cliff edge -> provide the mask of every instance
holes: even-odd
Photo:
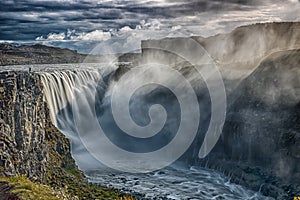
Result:
[[[68,139],[61,133],[56,128],[51,122],[47,105],[44,100],[43,87],[39,74],[27,72],[8,71],[0,72],[0,104],[1,108],[0,117],[0,176],[5,177],[14,177],[23,176],[27,177],[32,181],[41,184],[49,185],[56,190],[65,190],[68,195],[68,199],[124,199],[128,197],[116,190],[112,190],[89,184],[85,179],[82,173],[77,167],[70,153],[70,144]],[[20,179],[0,179],[3,180],[12,180],[12,183],[23,181],[28,183],[27,180],[21,177]],[[11,189],[9,183],[1,181],[1,187]],[[10,193],[6,190],[0,190],[0,196],[4,196]]]

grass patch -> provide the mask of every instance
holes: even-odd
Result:
[[[53,189],[49,186],[38,183],[34,183],[30,181],[27,177],[23,176],[18,176],[14,177],[0,177],[0,181],[6,182],[11,186],[12,186],[11,192],[20,198],[25,200],[28,199],[35,199],[52,200],[71,199],[75,199],[70,197],[70,195],[68,195],[64,189],[55,190]]]
[[[22,200],[70,200],[93,199],[99,199],[103,200],[107,199],[124,200],[134,200],[136,199],[130,196],[126,196],[107,190],[103,190],[99,187],[94,185],[87,185],[83,183],[82,188],[73,188],[72,185],[69,189],[73,189],[78,196],[74,196],[69,193],[68,189],[63,189],[59,188],[54,189],[47,185],[42,184],[33,182],[29,180],[26,176],[21,175],[14,177],[0,177],[0,182],[5,182],[9,184],[12,188],[10,192],[18,197]]]

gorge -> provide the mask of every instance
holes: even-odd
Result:
[[[1,67],[0,78],[0,104],[1,108],[0,123],[1,136],[0,173],[6,176],[24,174],[32,180],[48,183],[55,180],[49,180],[49,175],[53,170],[62,168],[67,170],[77,168],[73,159],[90,181],[104,186],[113,187],[132,193],[141,193],[135,196],[141,198],[143,192],[151,193],[147,187],[153,187],[156,181],[163,179],[165,183],[160,187],[169,187],[177,184],[178,188],[188,185],[199,184],[182,192],[185,196],[166,194],[161,195],[162,190],[144,198],[168,198],[173,199],[198,198],[222,198],[232,199],[243,198],[264,199],[268,197],[278,199],[286,199],[299,196],[300,186],[300,156],[299,113],[300,23],[269,23],[240,27],[227,34],[218,35],[208,38],[196,37],[192,38],[202,45],[218,68],[223,79],[226,93],[226,115],[221,136],[211,152],[204,158],[197,157],[210,123],[212,102],[205,78],[198,75],[189,61],[175,54],[162,50],[167,46],[171,49],[182,47],[187,42],[186,38],[168,38],[160,40],[142,41],[142,52],[132,63],[119,62],[108,65],[87,63],[59,65],[37,65],[7,66]],[[195,139],[183,154],[169,167],[142,175],[123,174],[109,169],[97,160],[86,145],[85,138],[97,131],[94,121],[100,124],[110,141],[119,148],[139,153],[159,150],[173,139],[182,119],[181,105],[170,89],[153,83],[136,92],[129,100],[130,115],[134,122],[143,128],[152,122],[151,106],[159,104],[164,107],[167,118],[163,127],[156,136],[144,139],[126,135],[114,120],[113,110],[110,106],[114,86],[125,77],[129,84],[134,85],[149,79],[174,85],[187,93],[186,87],[176,83],[177,79],[170,75],[164,76],[146,71],[134,75],[142,77],[147,74],[143,80],[130,76],[126,78],[126,73],[152,61],[170,66],[181,74],[191,85],[195,92],[201,114]],[[217,187],[215,182],[211,181],[216,188],[203,194],[201,188],[205,188],[205,180],[217,180],[225,185]],[[140,182],[149,182],[148,186],[136,185],[146,189],[129,190],[136,182],[136,178]],[[182,174],[186,174],[187,182],[177,180]],[[116,162],[119,168],[125,161],[120,160]],[[157,115],[162,122],[164,115]],[[122,182],[118,184],[121,178],[129,179]],[[153,50],[153,46],[162,47]],[[71,150],[68,141],[64,136],[70,140]],[[124,92],[130,91],[129,86]],[[201,186],[199,179],[204,181]],[[125,99],[125,93],[120,100]]]

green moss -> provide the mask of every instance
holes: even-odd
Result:
[[[6,182],[11,186],[12,186],[11,192],[16,195],[21,199],[27,200],[28,199],[38,199],[51,200],[70,199],[70,195],[67,194],[66,190],[62,189],[56,190],[54,190],[49,186],[38,183],[34,183],[24,176],[18,176],[14,177],[0,177],[0,181]]]

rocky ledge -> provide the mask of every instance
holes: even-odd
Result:
[[[7,72],[0,72],[0,175],[2,177],[14,177],[22,175],[28,177],[30,180],[39,184],[48,185],[55,190],[60,190],[64,189],[69,198],[65,199],[125,199],[130,198],[116,190],[111,190],[97,186],[92,185],[87,182],[81,172],[77,167],[70,153],[70,147],[69,140],[52,125],[49,115],[49,111],[43,96],[43,88],[39,74],[26,72]],[[1,184],[0,197],[14,197],[18,199],[10,190],[14,191],[11,184],[15,182],[20,184],[20,180],[28,181],[22,178],[15,180],[1,178]]]

